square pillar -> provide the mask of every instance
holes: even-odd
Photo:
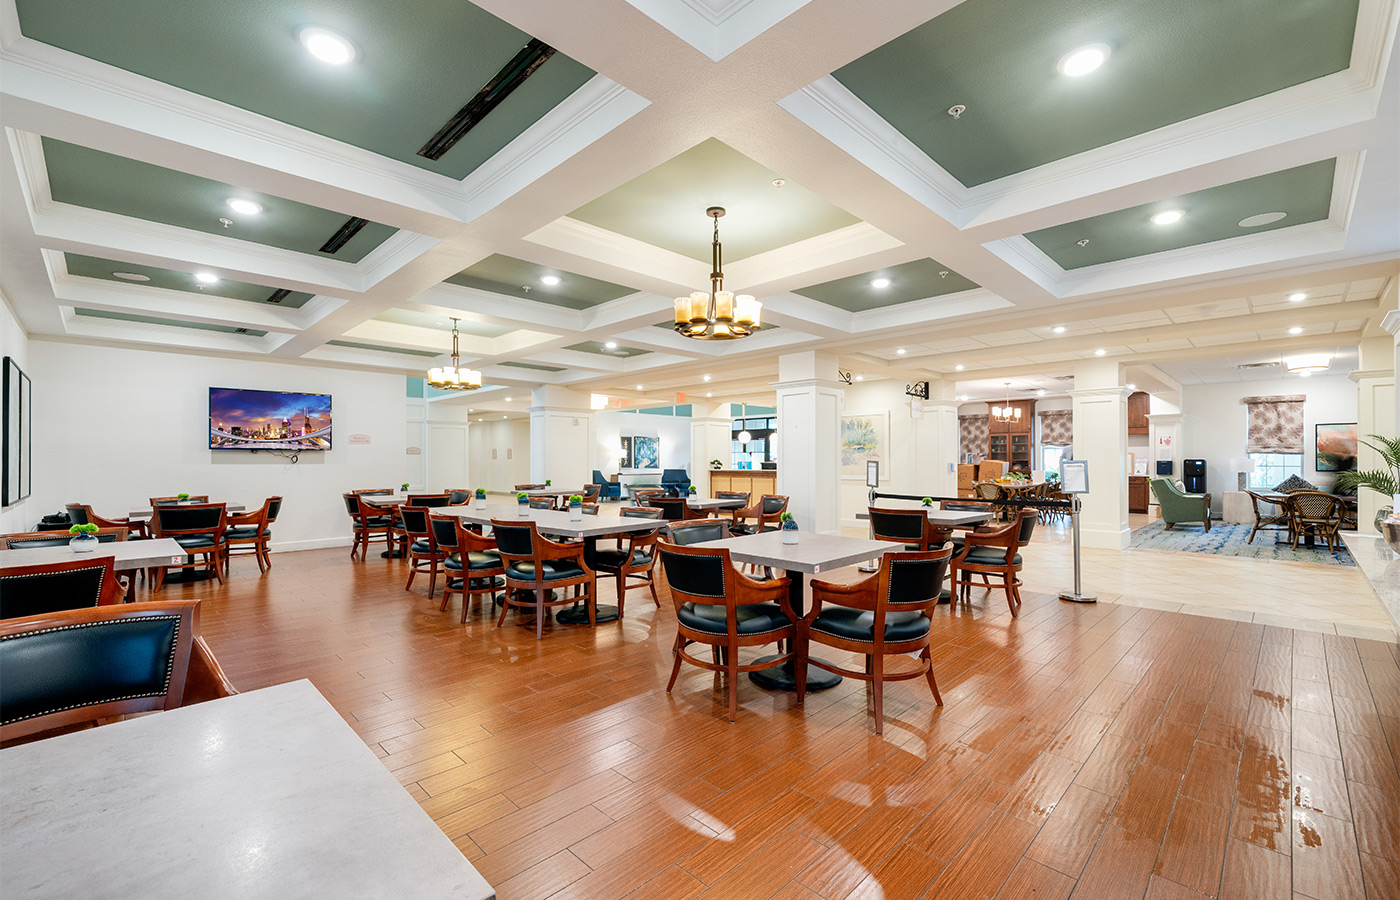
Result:
[[[1122,382],[1121,367],[1115,361],[1085,360],[1075,365],[1075,388],[1069,392],[1073,403],[1074,459],[1088,461],[1090,492],[1080,497],[1083,504],[1080,519],[1082,546],[1109,549],[1124,549],[1129,546],[1131,535],[1128,519],[1127,486],[1127,398],[1131,392]]]
[[[554,386],[543,386],[532,390],[532,404],[528,410],[530,414],[530,477],[532,482],[541,483],[548,479],[559,487],[580,489],[592,478],[591,449],[594,443],[593,424],[590,396]]]
[[[779,432],[777,468],[778,493],[790,496],[789,508],[802,531],[831,534],[840,534],[840,481],[838,446],[839,426],[843,392],[837,377],[836,355],[809,351],[781,356],[779,360],[779,380],[775,385]]]
[[[705,497],[712,496],[712,488],[710,482],[710,460],[719,459],[722,467],[727,468],[731,465],[732,423],[733,417],[730,413],[730,403],[711,404],[691,402],[690,445],[691,449],[689,475],[698,495]]]
[[[960,439],[958,415],[958,402],[955,398],[956,383],[938,378],[929,378],[929,400],[914,402],[922,405],[922,413],[914,420],[916,485],[920,491],[927,492],[928,496],[957,496],[957,481],[956,466]]]
[[[1390,336],[1363,340],[1360,344],[1359,361],[1361,368],[1348,376],[1358,385],[1357,432],[1361,441],[1371,434],[1391,436],[1396,434],[1396,382],[1393,364],[1396,343]],[[1388,504],[1388,500],[1373,490],[1362,488],[1357,490],[1357,528],[1362,533],[1373,533],[1372,523],[1380,507]],[[1385,469],[1385,465],[1379,453],[1364,444],[1358,444],[1357,470]]]

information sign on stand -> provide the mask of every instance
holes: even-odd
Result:
[[[1096,602],[1096,594],[1082,592],[1081,586],[1080,532],[1079,517],[1081,506],[1080,494],[1087,494],[1089,490],[1088,462],[1084,460],[1070,460],[1061,462],[1061,492],[1070,495],[1074,573],[1074,585],[1072,590],[1064,590],[1059,593],[1059,599],[1074,602]]]
[[[867,506],[873,506],[875,502],[875,493],[879,484],[879,460],[867,460],[866,483],[869,489],[867,502]],[[867,564],[858,567],[858,571],[865,573],[872,573],[878,571],[878,564],[875,560]],[[873,530],[870,535],[873,537]]]

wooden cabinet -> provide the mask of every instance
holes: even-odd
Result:
[[[1009,422],[998,422],[994,419],[989,419],[988,459],[1007,461],[1010,471],[1027,472],[1034,468],[1033,423],[1035,400],[1012,401],[1011,406],[1021,410],[1021,416]]]
[[[1128,483],[1128,505],[1130,513],[1147,513],[1149,509],[1149,478],[1145,476],[1129,476]]]
[[[1145,435],[1149,433],[1149,393],[1141,391],[1131,393],[1127,400],[1127,433],[1131,435]]]
[[[745,470],[721,469],[710,471],[710,482],[711,496],[717,491],[742,491],[750,493],[752,501],[756,501],[762,494],[776,494],[776,470],[766,469]]]

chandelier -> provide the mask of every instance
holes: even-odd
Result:
[[[706,212],[714,221],[714,232],[712,242],[712,261],[711,286],[709,292],[698,291],[675,299],[675,331],[686,337],[703,340],[726,340],[747,337],[760,328],[761,303],[750,295],[736,295],[723,289],[722,252],[718,229],[718,219],[726,214],[723,207],[709,207]]]
[[[458,343],[459,339],[457,324],[459,319],[453,317],[451,367],[433,367],[429,370],[427,380],[431,387],[444,390],[476,390],[482,386],[482,377],[479,371],[462,368],[460,364]]]
[[[1012,406],[1009,397],[1010,382],[1005,382],[1006,393],[1005,406],[991,406],[991,420],[1001,423],[1019,422],[1022,415],[1022,409],[1018,406]]]

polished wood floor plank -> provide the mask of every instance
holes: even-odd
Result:
[[[1012,619],[996,596],[975,590],[972,606],[937,610],[931,631],[932,653],[946,705],[940,708],[917,680],[888,686],[885,735],[872,733],[870,687],[850,679],[797,705],[793,696],[741,683],[739,720],[728,724],[723,678],[686,667],[672,695],[664,692],[675,626],[671,605],[637,604],[624,621],[591,629],[548,622],[543,642],[513,614],[503,629],[476,603],[462,625],[457,606],[441,613],[423,590],[404,592],[401,561],[348,562],[340,549],[277,555],[267,577],[239,570],[228,585],[171,586],[168,596],[202,596],[205,637],[240,690],[308,677],[506,900],[689,900],[696,897],[793,900],[1064,899],[1395,900],[1400,782],[1400,657],[1393,645],[1118,604],[1075,605],[1027,590],[1021,616]],[[858,666],[859,656],[831,653],[834,662]],[[823,575],[850,580],[853,569]]]

